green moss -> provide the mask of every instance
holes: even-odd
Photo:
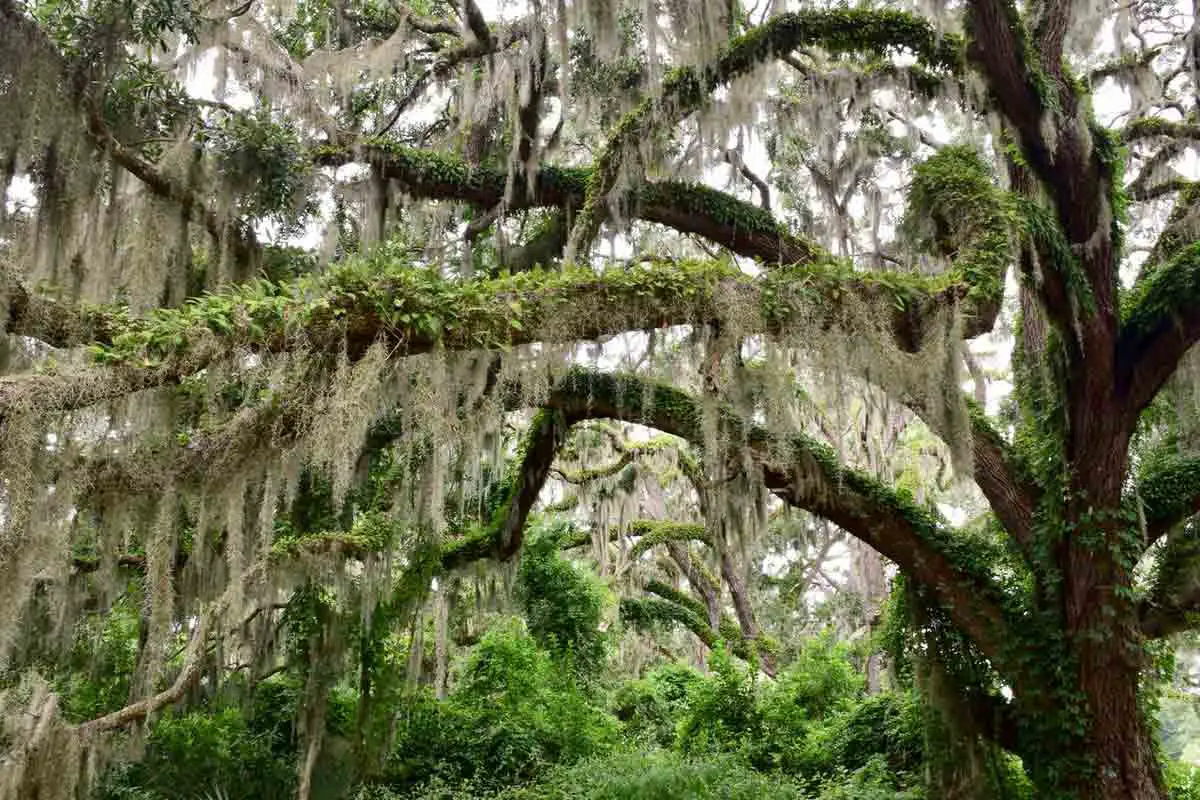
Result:
[[[383,248],[371,259],[352,261],[320,277],[307,276],[284,284],[260,280],[196,298],[180,308],[155,310],[148,318],[111,318],[116,330],[107,344],[96,344],[92,350],[95,361],[149,367],[189,355],[208,333],[228,342],[229,346],[271,350],[284,348],[294,337],[338,339],[348,336],[369,342],[381,333],[394,342],[426,349],[435,344],[476,349],[503,349],[525,338],[524,330],[547,320],[579,318],[579,298],[624,309],[652,308],[667,318],[681,304],[700,309],[709,303],[719,280],[753,281],[727,263],[707,261],[659,263],[652,269],[609,270],[600,275],[589,270],[535,271],[486,280],[447,280],[431,269],[409,266]],[[586,338],[588,330],[578,330],[574,335]]]
[[[1004,274],[1013,257],[1011,231],[1017,216],[1009,199],[996,186],[990,170],[976,151],[968,146],[950,146],[943,149],[916,167],[909,191],[903,227],[908,237],[928,251],[951,259],[952,267],[945,279],[948,283],[963,282],[968,288],[968,296],[977,302],[989,304],[998,303],[1002,295]]]
[[[629,525],[629,535],[639,537],[630,550],[630,558],[634,559],[653,548],[671,541],[699,541],[707,544],[711,540],[703,524],[652,520],[636,520]]]
[[[371,554],[382,553],[392,546],[399,536],[399,523],[376,511],[362,513],[355,519],[349,531],[327,531],[297,535],[281,535],[272,543],[271,557],[275,559],[292,558],[306,554],[322,554],[335,553],[354,558],[362,558]]]
[[[1166,452],[1157,453],[1144,460],[1139,471],[1136,493],[1141,505],[1146,524],[1151,527],[1181,520],[1196,508],[1196,498],[1200,496],[1200,457],[1183,455],[1171,449]]]
[[[651,581],[645,589],[658,596],[641,598],[623,598],[620,602],[620,616],[623,621],[638,630],[652,630],[658,627],[681,624],[695,635],[710,649],[717,647],[723,641],[729,643],[734,654],[746,661],[753,661],[760,649],[773,653],[779,649],[777,643],[767,637],[751,640],[743,638],[738,624],[727,617],[722,619],[719,631],[714,631],[708,623],[707,610],[702,603],[660,581]]]
[[[1200,299],[1200,243],[1195,243],[1182,249],[1170,260],[1153,271],[1127,294],[1122,303],[1122,338],[1147,336],[1162,326],[1175,325],[1181,316],[1192,309]]]

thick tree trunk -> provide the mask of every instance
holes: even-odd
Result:
[[[1152,741],[1152,733],[1143,722],[1137,704],[1136,694],[1137,676],[1131,669],[1118,674],[1099,663],[1086,669],[1084,690],[1093,719],[1092,754],[1098,779],[1082,786],[1078,796],[1084,800],[1161,800],[1167,796],[1162,784],[1160,772]]]
[[[1153,733],[1146,724],[1138,699],[1140,635],[1136,627],[1136,614],[1126,601],[1119,600],[1110,583],[1084,595],[1089,601],[1086,606],[1072,608],[1068,602],[1069,621],[1078,638],[1079,680],[1091,727],[1087,741],[1095,779],[1081,782],[1079,797],[1088,800],[1155,800],[1166,797],[1153,744]],[[1088,636],[1091,631],[1100,631],[1102,636]]]
[[[1088,511],[1069,515],[1078,520],[1063,546],[1064,584],[1063,605],[1065,628],[1063,632],[1074,668],[1058,690],[1045,695],[1054,707],[1050,716],[1026,720],[1029,727],[1041,727],[1039,754],[1026,754],[1034,758],[1050,752],[1060,775],[1056,786],[1043,786],[1039,796],[1065,796],[1082,800],[1162,800],[1166,795],[1153,741],[1154,733],[1139,699],[1139,679],[1146,666],[1142,638],[1132,594],[1132,579],[1117,553],[1120,541],[1137,533],[1120,530],[1116,513]],[[1054,726],[1039,725],[1043,720],[1056,717]],[[1073,731],[1076,721],[1083,721],[1083,730]],[[1072,710],[1072,697],[1078,698],[1078,710]]]

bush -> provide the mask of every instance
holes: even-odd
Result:
[[[778,777],[759,774],[729,757],[707,758],[704,762],[691,761],[674,754],[659,751],[652,753],[621,753],[605,758],[587,760],[569,768],[555,770],[539,784],[507,792],[500,797],[504,800],[798,800],[805,797],[798,786]]]
[[[615,692],[612,704],[613,712],[623,725],[626,736],[640,743],[669,747],[675,743],[677,721],[687,713],[689,694],[704,678],[697,670],[683,664],[669,663],[650,671],[644,678],[623,683]]]
[[[579,677],[591,677],[598,673],[606,658],[605,639],[599,628],[604,603],[602,587],[594,576],[578,569],[560,555],[559,538],[564,532],[560,527],[540,531],[529,539],[523,548],[517,578],[517,594],[522,604],[530,632],[538,643],[557,658],[569,664]]]
[[[534,779],[550,765],[572,762],[608,749],[616,740],[617,720],[591,704],[569,675],[556,667],[554,661],[520,628],[510,624],[495,628],[484,637],[463,666],[456,689],[446,701],[436,701],[428,691],[415,695],[399,719],[396,742],[385,780],[395,788],[408,789],[438,779],[453,785],[469,780],[484,788],[520,784]]]
[[[680,751],[686,754],[737,752],[758,739],[762,726],[762,722],[753,676],[736,665],[726,649],[722,646],[712,650],[710,661],[711,675],[696,681],[689,692],[688,711],[679,727],[678,744]]]
[[[877,756],[871,759],[862,767],[849,773],[843,772],[835,778],[827,780],[822,786],[817,800],[916,800],[921,796],[919,792],[903,790],[890,770],[885,759]]]
[[[1200,768],[1180,761],[1171,760],[1165,764],[1165,778],[1170,800],[1200,800]]]
[[[810,776],[826,774],[838,766],[837,749],[839,730],[862,696],[862,679],[851,662],[847,648],[825,635],[806,642],[795,662],[779,675],[775,683],[764,688],[759,706],[762,723],[761,734],[748,746],[747,757],[760,769],[781,770],[790,774]],[[862,766],[870,755],[882,751],[882,746],[858,751],[861,760],[844,766],[852,770]]]
[[[863,768],[874,756],[882,756],[893,773],[913,773],[919,770],[923,757],[924,739],[919,703],[910,692],[898,693],[888,692],[864,698],[833,725],[829,739],[831,757],[836,766],[851,771]]]
[[[139,763],[120,766],[110,774],[98,793],[101,800],[138,797],[148,800],[191,800],[208,796],[222,797],[226,800],[288,800],[294,793],[295,763],[274,753],[270,737],[253,732],[238,709],[227,708],[211,713],[200,711],[179,715],[166,715],[155,724],[147,740],[144,758]]]

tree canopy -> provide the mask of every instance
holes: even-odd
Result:
[[[813,657],[835,687],[841,667],[768,633],[754,606],[763,543],[801,514],[803,532],[788,557],[844,534],[879,607],[886,559],[898,571],[890,602],[892,657],[939,707],[951,745],[1006,758],[1043,798],[1165,798],[1153,713],[1171,637],[1194,629],[1200,604],[1194,516],[1200,509],[1194,344],[1200,336],[1200,185],[1189,174],[1200,138],[1196,11],[1156,0],[1107,5],[1054,0],[855,5],[589,0],[503,4],[345,0],[153,2],[0,0],[0,292],[4,335],[0,404],[0,668],[5,744],[0,794],[57,797],[87,790],[114,742],[191,698],[287,669],[301,688],[295,740],[297,796],[309,800],[335,729],[356,742],[359,773],[377,773],[383,697],[421,676],[423,619],[433,614],[435,693],[465,729],[489,725],[491,704],[543,734],[538,759],[582,760],[611,733],[578,694],[607,658],[601,630],[685,628],[714,653],[714,678],[692,694],[683,737],[700,750],[771,729],[808,742],[726,657],[723,648],[803,695],[785,664]],[[488,631],[450,691],[445,649],[456,596],[512,578],[530,633]],[[108,653],[124,678],[83,703],[61,675],[96,614],[126,619],[132,651]],[[550,736],[537,697],[587,727]],[[755,769],[805,763],[801,752],[747,755]],[[561,552],[587,554],[603,584],[584,580]],[[337,704],[349,670],[356,673],[352,712]],[[796,576],[805,585],[820,573],[820,554]],[[812,718],[845,720],[813,699]],[[404,667],[389,649],[407,629]],[[153,736],[201,736],[169,724]],[[500,692],[498,674],[530,681]]]

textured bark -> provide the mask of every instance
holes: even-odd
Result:
[[[694,561],[694,557],[686,543],[675,541],[668,541],[667,548],[673,560],[687,579],[692,588],[701,595],[707,612],[709,626],[714,633],[719,633],[721,618],[720,588],[709,579]]]
[[[852,565],[851,572],[851,588],[860,598],[868,632],[874,630],[879,618],[880,611],[883,602],[886,598],[888,589],[882,556],[875,550],[855,538],[850,543]],[[868,691],[875,694],[882,689],[881,669],[881,654],[873,651],[868,657],[866,666]]]
[[[720,559],[722,578],[729,590],[743,639],[749,642],[755,642],[760,639],[761,633],[747,590],[744,579],[727,548],[722,548]],[[765,648],[760,647],[757,652],[763,672],[773,677],[777,669],[774,655]]]

